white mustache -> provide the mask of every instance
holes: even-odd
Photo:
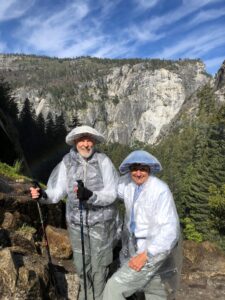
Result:
[[[93,149],[93,147],[88,147],[90,146],[85,147],[87,146],[83,146],[82,145],[81,150],[88,150],[88,151]]]

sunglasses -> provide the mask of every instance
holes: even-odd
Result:
[[[150,170],[150,167],[145,165],[131,165],[129,168],[129,169],[131,172],[138,171],[138,170],[142,172],[148,172],[149,174]]]

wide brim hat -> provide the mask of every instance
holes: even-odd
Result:
[[[95,129],[89,126],[85,125],[74,128],[74,129],[67,135],[65,140],[68,145],[74,145],[74,141],[84,136],[87,136],[94,140],[97,143],[101,143],[105,141],[105,139],[103,135],[101,134]]]
[[[137,164],[146,165],[150,167],[151,173],[156,173],[161,171],[162,169],[162,167],[158,159],[151,154],[146,151],[142,150],[138,150],[131,152],[123,161],[119,167],[119,171],[123,174],[124,174],[130,171],[130,166],[134,164]]]

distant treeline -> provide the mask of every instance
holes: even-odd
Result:
[[[86,60],[88,59],[94,62],[94,61],[99,62],[104,64],[107,63],[113,64],[118,63],[123,63],[121,64],[127,63],[131,63],[135,64],[137,63],[146,61],[151,62],[151,61],[159,63],[164,62],[168,62],[170,63],[178,60],[177,59],[171,60],[167,59],[149,58],[122,58],[118,59],[112,58],[114,59],[108,58],[102,58],[87,56],[66,57],[64,58],[53,57],[44,55],[27,54],[17,53],[9,53],[7,54],[0,54],[1,56],[6,57],[16,57],[28,59],[30,58],[36,60],[34,59],[39,59],[54,60],[62,62],[65,61]],[[185,58],[180,58],[178,61],[181,62],[194,62],[199,61],[200,63],[201,59],[199,58],[195,59]]]

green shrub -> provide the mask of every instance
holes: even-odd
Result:
[[[15,173],[20,174],[22,170],[22,161],[20,160],[16,160],[14,163],[13,168],[15,172]]]
[[[184,227],[185,225],[183,232],[185,238],[189,240],[192,240],[196,242],[202,242],[203,240],[202,234],[198,232],[195,228],[195,226],[191,219],[187,217],[188,218],[184,218],[183,221]]]

